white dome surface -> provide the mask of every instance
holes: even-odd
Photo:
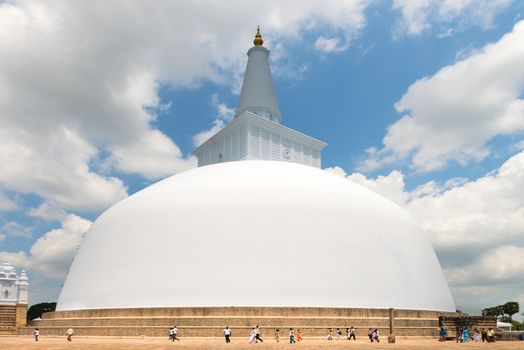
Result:
[[[332,173],[303,165],[270,161],[240,161],[217,164],[193,169],[168,178],[144,189],[111,207],[98,218],[86,235],[73,262],[58,301],[57,310],[146,307],[225,306],[274,306],[392,308],[427,310],[454,311],[455,306],[431,243],[410,215],[400,207],[367,189]]]

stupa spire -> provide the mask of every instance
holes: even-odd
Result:
[[[262,36],[260,32],[260,28],[261,27],[257,26],[257,33],[255,35],[255,39],[253,41],[254,45],[257,46],[261,46],[263,45],[263,41]]]
[[[239,101],[235,115],[237,117],[247,111],[274,122],[280,123],[281,119],[281,114],[278,108],[277,100],[273,81],[269,64],[269,50],[262,46],[264,41],[260,32],[260,27],[257,27],[257,31],[253,40],[254,46],[247,52],[248,60],[241,91]]]

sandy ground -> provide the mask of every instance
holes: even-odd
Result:
[[[440,343],[435,339],[397,339],[396,344],[388,344],[386,338],[380,343],[370,343],[362,339],[356,341],[338,340],[331,341],[315,338],[305,338],[302,342],[295,344],[289,344],[282,337],[280,343],[276,343],[273,339],[266,339],[263,343],[253,344],[248,344],[246,338],[233,338],[231,344],[226,344],[222,338],[187,338],[173,343],[167,339],[157,338],[127,338],[123,339],[111,338],[92,338],[74,337],[72,342],[67,342],[65,338],[42,337],[38,343],[31,337],[20,337],[0,337],[0,350],[6,350],[15,349],[19,350],[32,349],[56,350],[61,349],[88,349],[92,350],[119,349],[185,349],[189,350],[212,349],[268,349],[284,349],[299,348],[303,350],[330,349],[403,349],[409,350],[414,349],[524,349],[524,342],[474,343],[473,342],[460,344],[453,342]]]

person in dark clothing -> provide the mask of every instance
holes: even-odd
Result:
[[[487,331],[485,328],[482,328],[481,333],[482,342],[486,342],[488,340]]]
[[[349,336],[348,340],[351,340],[352,337],[356,342],[355,332],[355,329],[352,325],[351,328],[349,330]]]

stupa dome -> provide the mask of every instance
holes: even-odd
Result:
[[[276,161],[248,160],[215,164],[182,172],[150,186],[121,201],[103,213],[87,232],[72,264],[58,301],[57,310],[152,307],[205,306],[268,306],[385,308],[454,311],[455,307],[435,253],[429,239],[407,212],[392,202],[361,186],[329,172],[305,165]]]

